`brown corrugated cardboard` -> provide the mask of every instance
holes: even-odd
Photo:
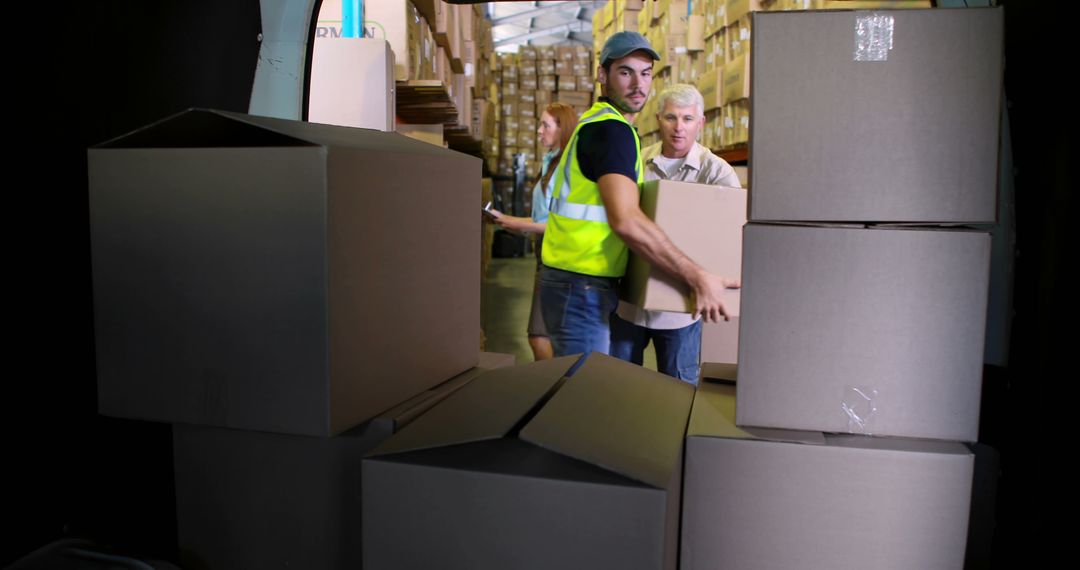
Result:
[[[575,62],[582,63],[587,65],[591,64],[592,54],[589,48],[583,45],[573,45],[573,50]]]
[[[568,91],[560,91],[556,95],[557,102],[560,102],[575,106],[587,106],[591,104],[591,100],[592,94],[588,92]]]
[[[741,99],[734,103],[736,111],[736,142],[747,142],[749,139],[750,123],[750,101],[747,99]]]
[[[744,231],[742,317],[739,341],[739,424],[813,430],[968,441],[977,439],[989,266],[990,236],[982,232],[957,230],[820,227],[747,224]]]
[[[292,565],[308,568],[359,568],[362,561],[360,549],[361,523],[360,495],[361,457],[381,442],[486,370],[513,365],[514,356],[481,352],[480,365],[441,384],[332,439],[178,424],[173,427],[178,542],[182,564],[186,567],[230,568],[265,568]]]
[[[536,103],[538,110],[543,109],[554,100],[552,94],[552,90],[538,90],[536,93]]]
[[[705,49],[705,31],[704,33],[705,23],[704,16],[698,15],[691,15],[688,20],[687,35],[688,33],[687,46],[690,51],[701,51]]]
[[[737,381],[737,364],[720,362],[705,362],[703,361],[701,365],[701,378],[728,383],[733,383]]]
[[[389,133],[194,109],[164,120],[89,150],[90,211],[99,411],[105,415],[309,435],[331,435],[349,429],[394,404],[476,364],[476,335],[479,331],[478,221],[471,211],[482,169],[478,159]],[[397,212],[412,211],[419,195],[427,206],[421,213],[431,237],[401,240]],[[426,347],[422,359],[409,352],[416,346]],[[431,283],[439,283],[440,295],[430,296]]]
[[[736,21],[749,13],[762,10],[763,0],[726,0],[726,9],[725,13],[726,21],[725,25],[729,26]]]
[[[742,244],[742,227],[745,222],[747,192],[741,189],[662,180],[645,182],[642,191],[641,208],[668,236],[672,243],[693,260],[710,272],[723,276],[737,279],[740,273],[740,260]],[[693,312],[689,289],[682,281],[652,268],[641,256],[631,254],[623,286],[622,299],[645,309],[684,312]],[[734,291],[729,291],[724,300],[733,317],[739,314]]]
[[[735,313],[729,320],[716,323],[706,322],[702,324],[702,333],[700,359],[702,363],[735,364],[738,360],[738,339],[740,319],[739,315],[741,295],[739,291],[729,291],[725,299],[727,309]]]
[[[693,390],[690,385],[595,352],[566,382],[559,379],[574,362],[575,356],[485,373],[393,437],[363,461],[364,567],[370,570],[385,568],[675,568],[682,446]]]
[[[522,129],[518,131],[517,145],[523,147],[529,147],[533,146],[537,137],[536,130],[535,128],[530,130]]]
[[[722,75],[723,83],[722,103],[726,104],[750,97],[750,77],[749,56],[743,55],[726,64]]]
[[[697,391],[687,436],[680,565],[684,569],[732,570],[794,568],[817,570],[880,568],[900,570],[937,568],[961,569],[964,561],[974,458],[963,445],[947,442],[844,436],[823,437],[817,432],[762,432],[742,430],[733,425],[735,400],[732,387],[703,383]]]
[[[652,8],[653,2],[648,2],[643,9],[638,12],[637,30],[642,33],[645,33],[649,28],[652,22],[653,10]]]
[[[405,136],[431,144],[438,146],[444,146],[444,127],[442,124],[432,125],[416,125],[400,123],[397,126],[397,132]]]
[[[755,114],[750,154],[754,163],[750,217],[754,220],[941,222],[991,222],[995,221],[1002,72],[1003,17],[1000,7],[956,10],[902,10],[881,14],[893,22],[892,49],[877,51],[865,49],[858,52],[880,61],[856,61],[856,28],[868,15],[859,11],[755,13],[753,65],[755,71],[752,107]],[[807,185],[804,180],[829,180],[829,184]]]

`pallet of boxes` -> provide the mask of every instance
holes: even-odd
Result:
[[[548,104],[558,102],[572,106],[579,116],[591,106],[593,85],[590,50],[587,46],[520,46],[518,53],[501,53],[493,57],[493,99],[497,99],[498,119],[495,131],[499,135],[485,148],[488,158],[497,156],[495,167],[494,195],[505,211],[521,216],[529,216],[532,202],[533,183],[539,176],[545,150],[539,142],[538,133],[539,119]],[[518,195],[514,194],[515,168],[523,168],[524,185]]]
[[[361,457],[411,420],[488,369],[512,364],[512,356],[478,353],[480,323],[479,222],[474,203],[481,160],[393,133],[205,110],[189,110],[90,149],[88,158],[96,353],[99,412],[107,416],[172,423],[178,539],[182,566],[205,568],[358,568],[361,563]],[[401,212],[414,223],[403,240]]]
[[[753,71],[749,220],[743,235],[741,316],[735,386],[704,383],[697,393],[687,436],[680,559],[682,568],[963,568],[975,461],[969,445],[978,435],[990,254],[989,226],[995,221],[1002,82],[1003,17],[1000,8],[944,10],[755,12],[749,17],[754,31],[750,65]]]

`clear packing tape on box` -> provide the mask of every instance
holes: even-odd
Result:
[[[855,31],[855,38],[854,61],[887,61],[889,52],[893,47],[894,18],[890,15],[874,12],[872,13],[861,13],[856,16]]]
[[[872,421],[877,413],[877,391],[864,387],[848,387],[844,391],[841,407],[842,411],[848,420],[847,429],[849,433],[873,435]]]

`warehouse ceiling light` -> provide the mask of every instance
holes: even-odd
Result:
[[[487,13],[493,24],[492,33],[495,47],[500,51],[515,51],[519,45],[592,44],[592,29],[591,24],[593,15],[604,6],[604,1],[562,1],[558,2],[491,2],[487,4]]]

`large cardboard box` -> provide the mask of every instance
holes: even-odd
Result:
[[[722,75],[723,85],[722,100],[722,104],[732,103],[741,99],[745,99],[750,96],[750,76],[749,57],[744,54],[725,64]]]
[[[989,269],[990,237],[987,233],[967,230],[797,226],[749,224],[744,228],[743,287],[739,344],[739,425],[744,425],[964,441],[977,440]]]
[[[646,182],[642,189],[641,210],[667,234],[672,243],[689,257],[710,272],[735,279],[739,279],[742,238],[742,228],[746,220],[746,191],[742,189],[664,180]],[[644,309],[683,312],[692,312],[694,308],[689,289],[683,281],[653,267],[643,258],[631,252],[623,288],[622,299]],[[724,302],[735,316],[739,314],[737,296],[733,290],[729,290]]]
[[[563,103],[574,106],[587,106],[591,104],[592,95],[590,92],[564,91],[557,91],[556,97],[557,101]]]
[[[309,96],[308,121],[318,123],[393,131],[395,118],[394,55],[386,41],[377,39],[353,38],[315,38],[313,50]]]
[[[178,537],[181,562],[186,567],[223,568],[263,568],[293,566],[308,568],[359,568],[362,561],[360,548],[361,524],[360,495],[361,460],[364,454],[486,370],[513,365],[514,356],[481,352],[479,365],[333,438],[299,436],[181,424],[173,425],[173,437]]]
[[[718,108],[723,105],[723,86],[722,82],[723,76],[723,69],[713,69],[706,72],[698,78],[697,86],[703,97],[705,110],[710,111]],[[711,148],[718,148],[717,145]]]
[[[884,12],[765,12],[755,14],[752,60],[754,87],[751,107],[755,113],[750,152],[754,165],[750,216],[752,220],[940,222],[994,222],[996,215],[999,133],[1001,110],[1003,19],[1000,7],[956,10],[904,10]],[[857,43],[860,30],[883,42]],[[828,180],[829,184],[807,185],[805,180]]]
[[[475,364],[479,322],[478,220],[473,211],[482,161],[396,134],[193,109],[89,149],[89,200],[99,412],[109,416],[321,436],[339,433]],[[408,210],[422,228],[403,237],[398,219]]]
[[[794,568],[811,570],[858,569],[869,567],[894,570],[963,568],[975,457],[960,443],[853,436],[823,436],[818,432],[788,432],[781,430],[743,430],[734,426],[735,400],[732,387],[702,383],[697,392],[687,434],[680,567],[689,570],[738,570]]]
[[[363,461],[364,566],[367,570],[429,568],[459,569],[642,568],[676,568],[683,440],[694,388],[676,379],[594,352],[567,381],[560,380],[578,357],[565,357],[489,372],[476,379],[392,437]]]

